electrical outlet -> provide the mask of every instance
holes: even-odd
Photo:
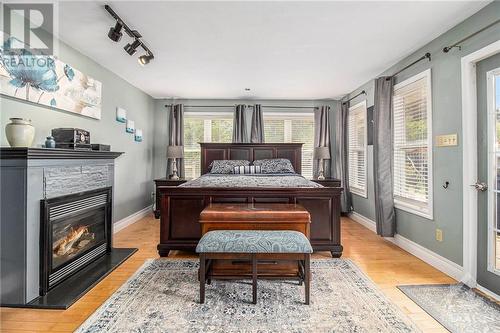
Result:
[[[443,240],[443,231],[440,229],[436,229],[435,237],[437,241],[442,242]]]

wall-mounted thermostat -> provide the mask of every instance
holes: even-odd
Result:
[[[449,134],[447,135],[440,135],[436,136],[436,145],[437,147],[456,146],[458,145],[458,135],[456,134]]]

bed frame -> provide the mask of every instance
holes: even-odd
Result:
[[[157,247],[159,255],[163,257],[167,256],[171,250],[185,250],[194,251],[201,236],[201,228],[199,222],[200,213],[209,203],[298,203],[305,207],[311,215],[311,243],[315,251],[330,251],[333,257],[340,257],[342,253],[340,222],[340,196],[342,187],[302,188],[204,188],[159,186],[156,191],[160,197],[160,242]],[[234,159],[243,159],[251,161],[268,158],[288,158],[298,174],[301,170],[301,143],[264,143],[258,144],[242,143],[201,143],[201,169],[203,174],[208,172],[208,167],[213,160]]]

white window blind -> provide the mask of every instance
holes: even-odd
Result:
[[[200,142],[218,142],[227,143],[232,141],[233,121],[233,112],[185,112],[184,121],[184,152],[185,178],[195,178],[200,176],[201,172],[201,153]]]
[[[366,100],[349,108],[348,115],[348,161],[349,185],[351,192],[364,197],[367,197],[367,160],[366,156],[367,142],[367,115]]]
[[[393,125],[394,133],[394,154],[393,158],[394,186],[394,194],[396,207],[421,215],[428,218],[432,218],[432,180],[431,173],[432,167],[431,102],[430,69],[413,77],[395,86],[393,99],[394,107]]]
[[[304,143],[302,151],[302,159],[301,174],[307,178],[312,178],[313,174],[313,158],[314,136],[314,116],[313,112],[289,113],[282,113],[269,111],[263,113],[265,142],[270,143]]]

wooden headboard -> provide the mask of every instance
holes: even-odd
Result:
[[[208,172],[210,163],[214,160],[249,160],[250,162],[261,159],[278,158],[285,158],[290,160],[297,174],[301,174],[301,153],[303,143],[200,143],[201,147],[201,173],[204,174]]]

